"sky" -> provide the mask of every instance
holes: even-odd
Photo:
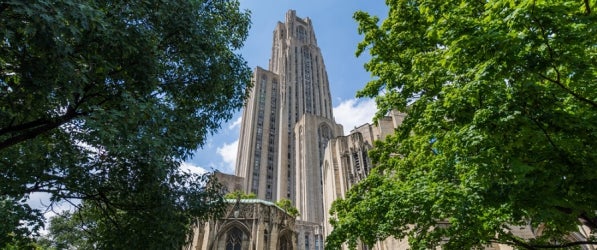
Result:
[[[357,31],[357,24],[352,17],[355,11],[362,10],[382,18],[387,15],[387,8],[384,0],[241,0],[241,9],[250,11],[252,23],[249,35],[243,48],[239,51],[252,69],[258,66],[267,69],[272,47],[272,34],[276,24],[284,21],[286,12],[291,9],[296,11],[297,16],[302,18],[309,17],[313,23],[318,44],[322,52],[328,75],[332,98],[334,115],[336,122],[343,125],[346,134],[355,127],[370,122],[376,110],[374,102],[368,99],[355,99],[356,92],[363,87],[371,78],[370,73],[365,71],[363,65],[370,58],[365,54],[358,58],[354,55],[358,44],[363,38]],[[189,171],[200,174],[217,170],[224,173],[233,174],[237,148],[242,110],[239,110],[230,121],[222,125],[221,129],[208,137],[208,142],[204,147],[197,150],[193,157],[181,165],[182,171]],[[49,204],[48,193],[34,193],[27,202],[34,208],[45,209],[45,205]],[[74,209],[69,204],[61,203],[54,207],[54,211],[44,211],[47,218],[66,210]]]
[[[313,24],[318,44],[322,52],[330,84],[334,115],[336,122],[343,125],[346,134],[355,127],[370,122],[376,110],[374,101],[369,99],[359,99],[355,97],[357,91],[363,88],[371,78],[370,73],[366,72],[363,65],[369,60],[368,54],[364,54],[357,58],[355,54],[357,44],[364,38],[358,34],[356,21],[352,17],[355,11],[361,10],[380,17],[382,20],[387,14],[387,7],[384,0],[240,0],[242,10],[250,10],[252,24],[244,47],[239,52],[253,69],[258,66],[267,69],[272,47],[272,36],[276,23],[285,21],[285,15],[288,10],[296,10],[296,15],[301,18],[309,17]],[[184,168],[195,172],[216,171],[233,174],[236,157],[242,110],[237,112],[229,122],[222,125],[221,129],[209,137],[206,145],[195,153],[194,157],[184,163]]]

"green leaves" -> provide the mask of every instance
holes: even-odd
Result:
[[[133,245],[145,248],[156,249],[163,249],[176,248],[185,244],[190,226],[195,226],[198,220],[204,220],[212,216],[219,216],[223,211],[224,206],[222,198],[218,197],[219,187],[210,185],[206,187],[207,175],[201,176],[186,173],[179,176],[171,176],[166,183],[158,178],[142,177],[144,184],[131,186],[131,192],[118,194],[118,200],[111,204],[107,204],[93,200],[87,200],[76,211],[63,213],[52,218],[50,224],[48,238],[53,246],[60,248],[93,249],[124,249]],[[160,186],[150,185],[154,182],[162,182]]]
[[[229,199],[255,199],[258,197],[253,193],[249,193],[247,194],[240,190],[236,190],[236,191],[225,194],[224,198]]]
[[[67,200],[93,207],[98,220],[109,223],[103,216],[114,216],[125,221],[132,220],[129,230],[140,233],[145,226],[142,217],[164,218],[163,223],[153,234],[155,244],[182,244],[190,227],[190,218],[203,217],[217,210],[219,195],[199,186],[190,185],[184,178],[196,178],[178,172],[179,164],[205,143],[205,134],[214,132],[242,106],[250,85],[250,70],[242,57],[236,52],[246,38],[250,21],[248,13],[240,11],[238,1],[152,1],[130,2],[64,0],[55,2],[41,1],[25,4],[20,1],[6,1],[0,5],[0,35],[4,38],[0,44],[0,184],[0,196],[18,200],[36,192],[49,193],[53,202]],[[108,237],[109,232],[98,230],[99,237]],[[171,215],[158,215],[166,210]],[[168,230],[181,232],[172,235]]]
[[[365,67],[375,77],[356,95],[376,98],[379,118],[394,109],[409,114],[396,134],[377,144],[370,154],[377,167],[369,177],[350,191],[345,199],[336,202],[332,214],[336,216],[333,232],[328,239],[329,247],[339,247],[342,242],[355,243],[358,239],[367,244],[392,236],[399,238],[407,236],[412,248],[423,249],[442,244],[445,249],[465,249],[498,243],[530,248],[555,240],[561,241],[579,225],[580,214],[596,210],[594,192],[597,175],[592,169],[597,160],[597,155],[594,151],[597,119],[596,53],[597,39],[594,35],[596,15],[586,13],[583,1],[495,1],[481,2],[459,1],[399,1],[388,1],[389,15],[382,23],[365,13],[356,13],[355,18],[364,37],[357,50],[358,55],[368,50],[372,57]],[[504,228],[526,226],[529,222],[551,228],[527,242],[505,232]],[[581,220],[591,228],[597,227],[594,216]],[[371,218],[378,223],[370,223],[364,218]]]
[[[34,210],[28,205],[11,197],[1,196],[0,199],[0,215],[3,219],[2,225],[0,228],[0,242],[2,242],[2,246],[4,249],[4,245],[11,245],[17,248],[25,248],[31,241],[30,237],[34,236],[37,234],[30,232],[39,230],[44,224],[41,218],[41,212]]]
[[[299,210],[294,206],[293,206],[291,201],[288,199],[281,199],[275,203],[276,205],[277,206],[281,208],[287,213],[292,216],[295,217],[299,216],[300,214]]]

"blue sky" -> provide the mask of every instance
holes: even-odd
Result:
[[[356,91],[362,88],[370,78],[370,74],[364,70],[363,65],[368,59],[367,54],[357,58],[355,54],[357,44],[362,40],[362,36],[357,33],[357,24],[352,17],[355,11],[362,10],[382,18],[387,15],[387,7],[384,0],[240,0],[241,8],[251,11],[251,17],[252,23],[249,35],[244,47],[240,52],[248,63],[251,68],[258,66],[266,68],[271,54],[272,38],[272,33],[278,21],[284,22],[286,12],[290,9],[296,10],[296,15],[302,18],[309,17],[313,23],[318,43],[327,69],[333,103],[336,122],[342,124],[346,133],[356,126],[369,122],[375,112],[375,106],[373,100],[355,99]],[[183,164],[183,168],[198,172],[218,170],[225,173],[233,173],[238,139],[240,118],[242,111],[238,111],[232,120],[225,124],[214,135],[210,136],[206,145],[195,153],[194,157]]]
[[[258,66],[266,68],[271,54],[272,38],[272,33],[278,21],[284,21],[286,12],[290,9],[296,10],[298,16],[302,18],[309,17],[313,23],[319,47],[321,48],[325,65],[327,69],[336,122],[343,125],[346,133],[356,126],[369,122],[375,112],[375,105],[372,100],[359,100],[355,98],[356,91],[362,88],[370,78],[370,74],[364,70],[363,65],[368,59],[367,54],[357,59],[355,53],[357,45],[363,38],[357,33],[357,25],[352,16],[355,11],[362,10],[384,18],[387,14],[387,8],[383,0],[241,0],[241,9],[247,9],[251,11],[252,23],[249,36],[241,53],[252,69]],[[194,157],[183,163],[183,169],[199,173],[216,170],[226,173],[234,173],[240,120],[243,111],[238,111],[234,117],[227,123],[222,125],[221,129],[209,137],[206,145],[195,153]],[[46,209],[44,204],[49,204],[47,193],[33,193],[28,202],[34,208]],[[63,203],[54,208],[56,212],[66,209],[73,209],[70,205]],[[45,215],[49,217],[55,214],[50,211]]]

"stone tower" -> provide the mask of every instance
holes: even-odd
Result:
[[[285,23],[279,22],[274,29],[272,52],[268,70],[257,67],[254,72],[253,79],[254,86],[243,111],[236,168],[236,175],[245,177],[244,186],[245,191],[254,193],[261,199],[276,201],[283,198],[289,198],[300,211],[297,224],[303,223],[306,228],[302,232],[298,242],[321,244],[315,235],[311,236],[308,231],[323,224],[322,165],[323,157],[328,140],[343,135],[342,126],[335,123],[332,111],[332,104],[327,73],[321,52],[318,46],[311,19],[297,17],[295,11],[291,10],[286,13]]]

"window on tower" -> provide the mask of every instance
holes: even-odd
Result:
[[[305,28],[302,26],[298,26],[297,29],[297,34],[298,40],[304,43],[308,42],[307,41],[307,34]]]

